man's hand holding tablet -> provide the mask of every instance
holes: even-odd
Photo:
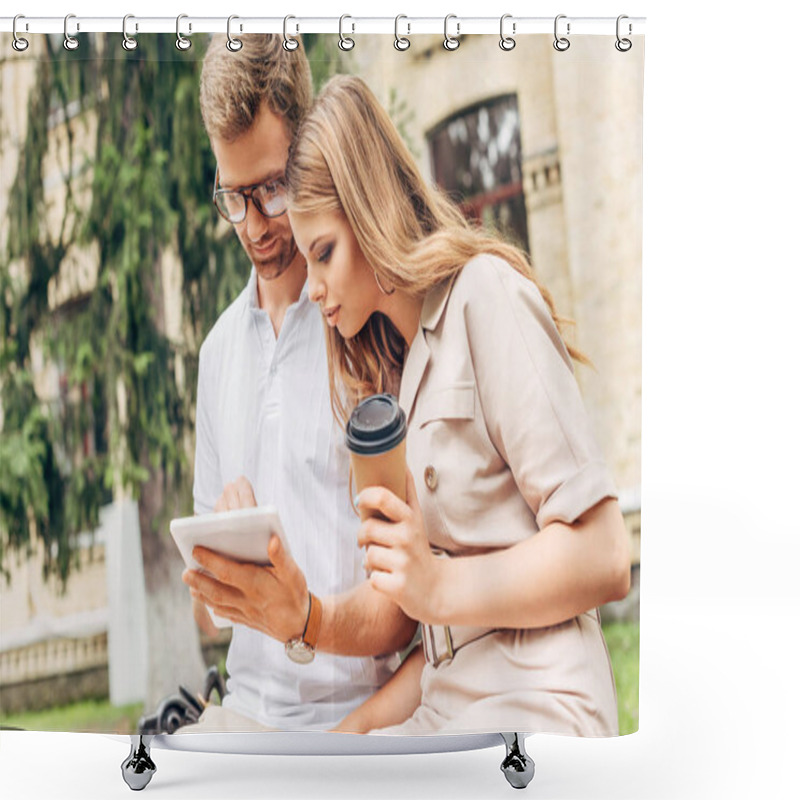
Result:
[[[262,632],[277,640],[285,643],[304,635],[310,616],[310,595],[304,574],[293,559],[276,512],[271,508],[257,508],[252,487],[246,477],[242,476],[225,486],[215,505],[214,513],[187,518],[174,526],[199,532],[200,520],[207,520],[216,527],[230,530],[231,514],[242,515],[236,525],[243,525],[255,533],[256,542],[238,542],[249,550],[235,550],[230,534],[223,534],[224,541],[218,542],[198,538],[185,542],[181,551],[188,568],[183,575],[183,580],[191,590],[196,621],[202,630],[209,635],[219,633],[209,610],[221,625],[229,625],[228,620]],[[220,526],[216,523],[221,520],[227,524]]]
[[[229,561],[236,565],[258,567],[272,566],[273,562],[270,553],[270,541],[273,535],[277,537],[279,547],[287,557],[289,550],[276,509],[269,507],[250,507],[176,519],[171,522],[170,531],[188,568],[219,578],[224,577],[217,573],[226,571],[222,565]],[[212,612],[212,620],[217,627],[231,624],[230,620]],[[209,565],[209,557],[213,563]]]

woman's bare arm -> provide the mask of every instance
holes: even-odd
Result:
[[[424,663],[424,657],[421,645],[417,647],[407,658],[389,681],[360,706],[348,715],[334,730],[338,732],[363,733],[401,723],[411,716],[419,705],[421,697],[421,676]]]
[[[630,557],[627,533],[617,501],[610,498],[600,502],[571,524],[551,523],[530,538],[510,548],[483,555],[444,560],[435,616],[441,622],[514,628],[542,627],[558,623],[607,602],[624,598],[630,589]]]

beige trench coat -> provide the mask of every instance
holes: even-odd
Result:
[[[425,299],[418,332],[409,349],[398,399],[408,418],[407,459],[413,475],[431,545],[455,557],[513,546],[554,520],[570,523],[604,498],[616,496],[614,485],[594,438],[565,347],[537,287],[499,258],[483,254],[469,261],[454,279],[432,290]],[[409,734],[476,731],[539,732],[603,736],[618,734],[615,680],[595,609],[561,624],[543,629],[498,631],[458,649],[454,658],[435,667],[426,662],[422,678],[422,703],[410,720],[379,732]]]

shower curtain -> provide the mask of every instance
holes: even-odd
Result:
[[[168,532],[171,519],[213,510],[198,502],[199,456],[209,438],[235,455],[219,455],[219,486],[245,475],[259,503],[276,506],[294,559],[330,625],[331,601],[372,580],[356,541],[360,521],[350,505],[344,437],[327,402],[312,409],[322,422],[300,443],[294,414],[315,389],[299,389],[267,420],[256,406],[293,381],[278,370],[283,357],[328,381],[322,327],[309,283],[291,308],[310,317],[308,361],[270,329],[240,225],[219,212],[223,189],[243,189],[252,206],[266,178],[223,185],[220,154],[202,121],[200,80],[211,37],[197,33],[130,35],[108,34],[30,35],[27,49],[14,48],[10,34],[0,36],[0,205],[4,221],[0,245],[0,542],[3,570],[0,651],[0,725],[31,730],[186,733],[226,709],[238,715],[218,730],[328,730],[415,658],[425,665],[411,674],[411,705],[391,733],[469,733],[498,730],[604,736],[638,730],[638,621],[641,419],[641,244],[643,36],[628,48],[613,36],[521,36],[457,35],[454,20],[443,36],[403,36],[302,34],[314,95],[338,75],[358,76],[385,111],[417,171],[476,229],[526,254],[564,322],[558,335],[546,326],[554,358],[576,391],[548,396],[549,422],[536,416],[528,370],[514,361],[530,349],[519,328],[492,324],[483,337],[505,383],[492,387],[500,410],[520,399],[531,412],[513,422],[539,430],[572,423],[565,407],[575,405],[589,453],[576,507],[552,517],[555,524],[573,523],[603,499],[613,498],[623,521],[629,586],[604,603],[537,627],[424,620],[393,652],[354,653],[341,643],[318,648],[309,666],[286,657],[284,640],[245,623],[217,630],[198,627],[179,554]],[[545,464],[574,439],[542,436],[540,449],[516,452],[499,416],[494,425],[479,384],[466,392],[454,372],[443,384],[450,411],[431,394],[428,410],[407,404],[410,467],[431,542],[450,561],[504,551],[524,539],[493,528],[483,483],[506,472],[502,492],[519,498],[508,519],[533,538],[545,528],[566,477],[545,495],[528,485],[525,463]],[[233,313],[246,314],[256,350],[236,384],[216,383],[201,348]],[[477,321],[511,319],[532,295],[500,311],[480,283],[470,301]],[[477,424],[484,425],[480,468],[458,449],[451,463],[442,448],[466,446]],[[468,360],[479,373],[477,347],[452,351],[429,372]],[[462,272],[441,301],[448,322],[461,296]],[[284,449],[269,480],[257,462],[272,447]],[[212,369],[227,368],[245,344],[234,338]],[[334,522],[313,507],[322,491],[333,495]],[[589,364],[564,356],[562,336]],[[413,364],[413,345],[401,360]]]

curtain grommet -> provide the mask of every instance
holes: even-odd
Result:
[[[351,37],[345,37],[343,33],[343,24],[346,19],[351,20],[352,18],[350,15],[346,14],[340,17],[339,24],[339,41],[338,46],[343,51],[351,51],[355,45],[355,40]],[[351,33],[355,31],[355,26],[353,23]]]
[[[243,47],[243,43],[241,39],[234,38],[231,34],[231,25],[232,21],[240,18],[236,15],[232,15],[228,17],[227,24],[227,39],[226,46],[229,51],[233,53],[240,51]],[[241,32],[241,25],[240,30]]]
[[[626,15],[621,15],[617,17],[616,24],[616,37],[615,48],[620,52],[628,52],[632,47],[632,41],[628,38],[621,37],[620,32],[621,21],[630,18]],[[628,24],[628,35],[632,35],[632,26],[630,22]]]
[[[130,14],[126,14],[123,18],[122,27],[122,40],[121,45],[123,49],[129,52],[134,51],[138,46],[138,41],[127,33],[127,24],[129,19],[135,19],[134,15]],[[138,32],[138,24],[136,24],[135,28]]]
[[[186,51],[191,48],[192,43],[191,40],[182,35],[180,28],[181,20],[189,17],[187,14],[179,14],[176,19],[176,41],[175,45],[178,50],[182,51]],[[189,23],[189,31],[191,34],[191,23]]]
[[[284,16],[283,29],[283,46],[284,50],[291,52],[295,50],[299,47],[299,41],[288,33],[288,25],[290,20],[294,20],[297,18],[291,15]]]
[[[570,33],[570,25],[569,20],[566,24],[566,36],[560,36],[558,29],[560,19],[567,19],[567,15],[560,14],[555,17],[554,26],[554,39],[553,46],[557,51],[564,52],[569,49],[571,43],[567,37]]]
[[[395,19],[395,37],[394,46],[396,50],[403,52],[409,49],[410,45],[410,39],[399,36],[399,21],[402,19],[407,19],[407,15],[398,15]],[[407,23],[408,32],[410,35],[410,24]]]
[[[78,39],[69,34],[68,27],[70,18],[71,19],[77,18],[75,14],[66,14],[64,21],[64,35],[63,48],[69,51],[73,51],[77,49],[79,45]],[[79,31],[79,23],[76,26],[76,31]]]
[[[13,38],[12,45],[13,49],[18,52],[24,52],[29,46],[29,40],[19,36],[17,32],[17,24],[19,19],[25,19],[24,15],[19,14],[14,16],[12,27]],[[26,28],[27,30],[27,23]]]
[[[460,34],[460,22],[455,14],[449,14],[445,17],[444,24],[444,33],[443,48],[451,52],[457,50],[460,44],[460,40],[457,38]],[[449,21],[452,19],[456,19],[456,36],[454,37],[449,35],[448,29]]]
[[[516,23],[512,21],[512,36],[505,35],[504,29],[505,21],[512,18],[512,14],[504,14],[500,20],[500,37],[499,46],[503,51],[508,52],[514,49],[516,42],[513,37],[516,33]]]

